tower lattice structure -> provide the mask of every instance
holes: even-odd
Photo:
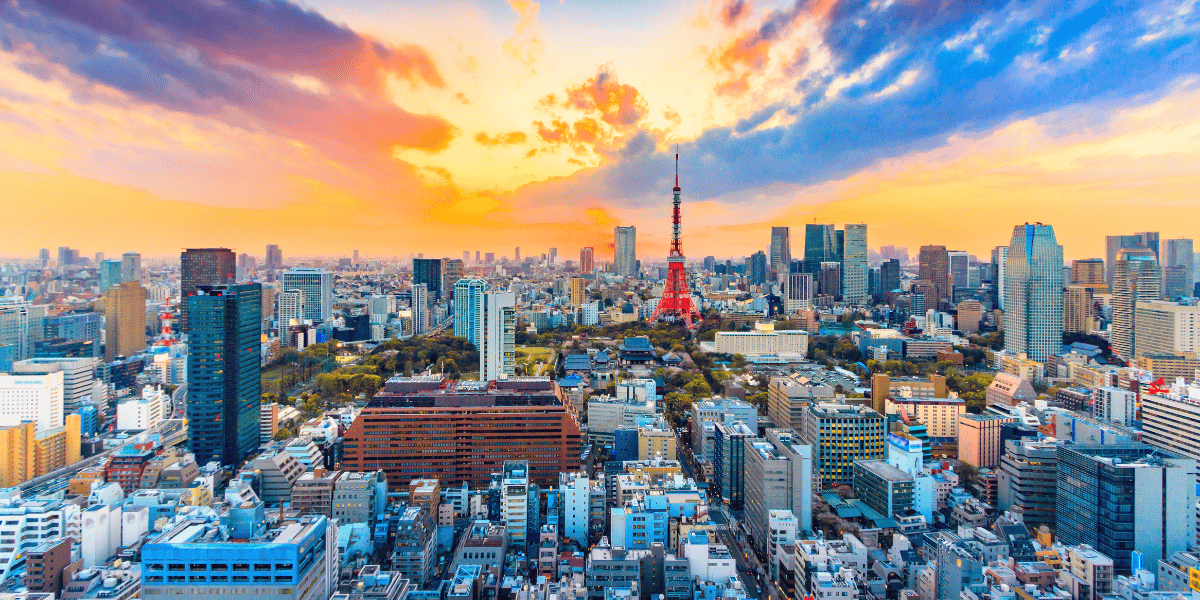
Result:
[[[675,186],[673,190],[673,234],[670,252],[668,259],[668,272],[662,297],[648,322],[653,323],[662,317],[682,320],[689,329],[699,327],[701,316],[691,296],[685,266],[685,258],[681,249],[681,191],[678,174],[678,154],[676,154],[676,163]]]

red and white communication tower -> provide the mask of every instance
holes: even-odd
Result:
[[[678,152],[676,158],[675,186],[673,190],[673,234],[670,252],[668,259],[668,272],[663,295],[649,321],[654,324],[661,316],[674,320],[682,320],[690,330],[700,326],[701,316],[691,296],[685,268],[685,260],[681,248],[681,220],[680,211],[681,203],[678,170]]]

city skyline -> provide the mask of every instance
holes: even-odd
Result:
[[[1168,3],[1140,2],[1131,8],[1013,4],[993,9],[937,11],[904,3],[791,5],[708,2],[647,6],[536,2],[391,6],[373,2],[269,3],[270,11],[188,1],[160,14],[133,0],[121,1],[128,21],[118,26],[87,3],[17,3],[0,15],[0,67],[9,117],[0,128],[0,181],[18,229],[0,245],[0,255],[28,255],[58,245],[113,249],[132,241],[145,256],[165,256],[185,247],[259,248],[274,242],[301,256],[347,247],[378,255],[411,252],[455,256],[467,243],[503,254],[514,247],[563,247],[568,240],[611,256],[613,226],[637,226],[644,256],[666,255],[670,234],[668,206],[673,145],[678,143],[691,254],[749,255],[767,245],[770,226],[865,222],[875,245],[943,245],[983,256],[1019,222],[1053,223],[1067,259],[1103,256],[1105,229],[1160,230],[1166,238],[1185,237],[1200,224],[1195,207],[1200,97],[1194,66],[1197,15]],[[323,53],[296,52],[315,43],[329,49]],[[40,218],[51,205],[63,218]],[[993,218],[977,219],[981,203]]]

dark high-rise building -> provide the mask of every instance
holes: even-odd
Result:
[[[769,262],[770,269],[777,276],[781,275],[788,272],[788,266],[791,262],[790,239],[789,228],[784,226],[772,227]]]
[[[232,250],[223,248],[186,249],[181,255],[181,309],[180,326],[182,331],[187,332],[189,313],[188,297],[194,293],[199,286],[208,286],[230,283],[236,278],[236,255]]]
[[[836,299],[842,296],[841,282],[842,284],[841,267],[840,263],[831,261],[822,263],[820,273],[818,279],[818,293],[822,295],[830,296]]]
[[[1196,460],[1140,443],[1103,445],[1060,445],[1056,450],[1057,472],[1055,502],[1056,535],[1064,545],[1087,544],[1112,559],[1115,572],[1130,573],[1132,552],[1140,552],[1146,564],[1158,564],[1158,560],[1187,549],[1195,535],[1195,498]]]
[[[805,260],[820,262],[840,261],[836,247],[836,231],[833,224],[806,224],[805,229],[805,235],[804,256]]]
[[[926,308],[938,308],[945,301],[950,301],[951,285],[949,277],[949,256],[945,246],[926,245],[921,247],[919,257],[918,270],[918,279],[929,281],[934,289],[935,302]]]
[[[200,285],[187,299],[190,317],[185,333],[189,336],[187,408],[189,443],[199,465],[215,460],[224,465],[237,465],[251,454],[259,445],[261,284]]]
[[[413,260],[413,285],[426,284],[430,301],[438,301],[443,298],[442,281],[443,264],[441,259],[428,259],[418,258]]]
[[[512,377],[495,381],[445,381],[437,377],[392,377],[368,403],[345,434],[343,468],[353,471],[385,471],[394,490],[415,478],[438,478],[443,485],[467,483],[472,487],[487,487],[493,473],[500,472],[507,460],[528,460],[531,481],[544,485],[556,484],[560,472],[573,472],[579,468],[580,427],[569,402],[565,402],[558,384],[549,379]]]
[[[894,258],[886,261],[880,266],[880,283],[881,293],[898,290],[900,286],[900,261]]]
[[[768,267],[767,256],[762,250],[752,255],[749,259],[749,265],[748,269],[749,275],[749,283],[752,285],[759,285],[763,284],[767,281]]]

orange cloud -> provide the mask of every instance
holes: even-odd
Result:
[[[607,70],[603,70],[594,77],[578,86],[568,89],[564,106],[584,111],[598,111],[604,121],[615,127],[621,128],[636,125],[647,113],[646,101],[633,86],[619,83]]]
[[[527,140],[527,136],[524,132],[519,131],[500,133],[490,137],[486,132],[479,132],[474,139],[479,143],[485,146],[508,145],[516,145],[525,143]]]

